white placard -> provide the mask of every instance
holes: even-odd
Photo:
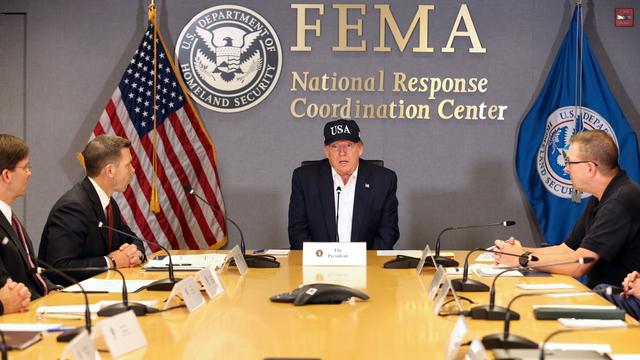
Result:
[[[468,328],[465,322],[464,317],[460,316],[457,321],[453,329],[448,342],[446,350],[448,360],[456,359],[456,356],[459,350],[465,336],[468,330]]]
[[[359,289],[366,289],[367,279],[366,267],[360,266],[343,266],[339,267],[317,266],[305,266],[302,268],[303,272],[303,284],[320,283],[324,283],[337,284]]]
[[[428,294],[429,300],[433,301],[443,281],[446,274],[446,271],[442,265],[437,265],[437,269],[435,273],[431,283],[429,286],[428,290]]]
[[[180,299],[182,299],[190,312],[194,311],[205,303],[205,299],[202,295],[198,284],[193,276],[189,276],[175,284],[163,309],[167,309],[180,303]]]
[[[201,282],[204,287],[209,298],[212,299],[222,293],[224,289],[220,280],[215,270],[216,266],[212,265],[199,271],[196,275],[197,279]]]
[[[102,360],[98,352],[92,342],[89,334],[86,329],[84,329],[70,341],[64,349],[60,358],[62,359],[66,359],[70,358],[74,360]]]
[[[246,262],[239,246],[235,245],[227,255],[225,260],[225,264],[223,267],[222,272],[227,269],[231,259],[233,259],[236,265],[236,267],[241,275],[245,274],[248,268]]]
[[[133,311],[133,309],[98,322],[91,336],[97,348],[101,348],[104,341],[112,357],[117,357],[143,347],[147,346],[147,341],[141,328],[138,320]]]
[[[486,350],[481,341],[477,339],[473,339],[471,343],[468,351],[465,357],[465,360],[483,360],[488,359],[488,357],[486,353]]]
[[[421,254],[421,257],[416,269],[418,275],[420,274],[424,266],[427,256],[431,255],[431,253],[429,245],[427,244]]]
[[[366,266],[366,242],[303,242],[303,266]]]
[[[451,279],[445,274],[443,278],[443,282],[442,289],[438,294],[434,303],[434,314],[439,315],[441,309],[445,303],[445,299],[450,291],[451,293],[458,312],[463,310],[462,306],[456,293],[452,286]]]

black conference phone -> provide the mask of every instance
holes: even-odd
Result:
[[[269,299],[274,302],[292,303],[297,306],[309,304],[339,304],[348,299],[354,297],[364,300],[368,300],[369,296],[361,291],[348,287],[335,284],[318,283],[303,285],[290,292],[274,295]]]

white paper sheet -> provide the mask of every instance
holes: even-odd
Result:
[[[122,293],[122,280],[108,280],[91,278],[81,282],[82,285],[87,292],[99,292],[118,293]],[[156,280],[126,280],[127,290],[128,293],[133,293],[155,281]],[[64,292],[81,292],[79,285],[73,285],[61,290]]]

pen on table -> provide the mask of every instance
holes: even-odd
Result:
[[[41,313],[37,316],[40,318],[59,319],[79,320],[83,319],[83,316],[79,315],[70,314],[54,313]]]
[[[64,332],[78,329],[75,327],[59,327],[57,328],[51,328],[46,330],[46,332]]]
[[[263,253],[267,250],[265,249],[256,249],[258,250],[254,250],[253,253],[254,254],[258,254]]]

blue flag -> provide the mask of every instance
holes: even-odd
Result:
[[[609,88],[605,78],[591,49],[586,35],[583,31],[582,14],[582,5],[578,4],[574,10],[572,21],[558,52],[541,92],[521,124],[519,130],[516,157],[517,173],[546,242],[553,245],[563,243],[586,205],[589,194],[574,194],[570,178],[564,170],[564,154],[568,149],[570,137],[577,131],[599,129],[608,132],[618,144],[620,165],[634,181],[638,182],[640,175],[637,139]]]

